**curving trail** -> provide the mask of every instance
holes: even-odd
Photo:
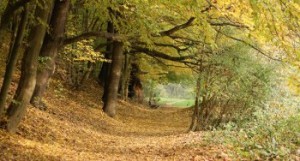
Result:
[[[27,117],[23,122],[18,133],[14,135],[10,135],[0,130],[0,160],[68,160],[72,161],[81,160],[119,160],[121,161],[126,160],[130,161],[135,160],[148,161],[161,160],[229,160],[222,147],[217,146],[207,145],[202,139],[202,133],[186,132],[189,125],[191,112],[191,109],[160,108],[155,110],[137,106],[126,102],[120,101],[118,107],[118,115],[114,118],[109,118],[100,110],[101,106],[98,90],[94,93],[86,92],[91,90],[76,92],[70,92],[66,91],[61,95],[54,95],[55,91],[51,90],[47,97],[49,107],[47,111],[41,111],[29,106]]]

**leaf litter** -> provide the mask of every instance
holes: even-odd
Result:
[[[202,160],[206,161],[215,160],[231,160],[226,153],[226,148],[219,145],[211,145],[204,143],[202,132],[187,132],[191,119],[192,110],[188,108],[184,109],[180,109],[169,107],[162,107],[158,109],[151,109],[133,103],[122,101],[118,101],[118,112],[115,118],[111,118],[105,115],[101,109],[102,105],[100,97],[102,92],[96,83],[92,82],[85,90],[77,91],[64,90],[58,95],[53,95],[56,82],[52,82],[54,87],[50,89],[46,96],[48,108],[46,111],[41,111],[31,106],[28,107],[27,114],[21,124],[17,133],[12,135],[0,130],[0,161],[13,160],[35,160],[39,161],[44,160],[54,161],[58,160],[69,161],[92,160],[90,161],[113,160],[118,161],[131,160],[151,161],[170,160],[186,161],[193,160]]]

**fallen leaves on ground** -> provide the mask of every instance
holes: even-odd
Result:
[[[208,145],[203,141],[201,132],[187,132],[190,122],[192,112],[191,109],[164,108],[152,109],[123,101],[119,101],[118,106],[118,113],[115,118],[111,118],[104,114],[101,109],[102,105],[100,101],[101,91],[97,84],[92,84],[89,88],[83,91],[71,91],[66,90],[56,96],[54,89],[50,89],[46,97],[48,108],[46,111],[41,111],[33,107],[29,106],[26,116],[19,128],[18,133],[12,135],[0,130],[0,160],[68,160],[72,161],[81,160],[131,160],[151,161],[166,160],[177,160],[181,161],[188,160],[230,160],[224,147],[216,145]]]

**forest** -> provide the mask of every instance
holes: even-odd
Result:
[[[300,0],[64,0],[0,0],[0,160],[144,160],[300,160]]]

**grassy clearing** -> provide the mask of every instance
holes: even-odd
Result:
[[[189,107],[193,105],[194,105],[194,101],[193,99],[189,99],[173,98],[160,98],[158,102],[159,105],[164,106],[181,107],[179,108]]]

